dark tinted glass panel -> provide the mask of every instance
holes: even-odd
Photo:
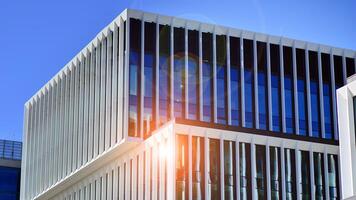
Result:
[[[343,86],[344,82],[343,77],[343,71],[342,62],[342,58],[343,57],[334,55],[333,57],[334,61],[334,65],[335,81],[335,85],[336,89],[337,89]]]
[[[311,107],[312,125],[312,136],[315,137],[320,137],[321,135],[320,112],[320,104],[319,89],[318,76],[319,78],[318,63],[318,56],[317,52],[311,51],[309,51],[309,61],[310,81],[310,93],[311,100],[310,98],[311,103]]]
[[[285,182],[286,188],[286,199],[289,200],[296,199],[296,195],[295,172],[295,151],[291,149],[285,149],[284,155],[285,157],[285,178],[286,184]]]
[[[204,185],[205,181],[204,168],[204,138],[202,137],[194,137],[196,136],[192,137],[192,163],[193,171],[192,176],[193,184],[192,189],[193,187],[193,199],[204,199],[205,193]]]
[[[165,25],[160,25],[159,28],[159,115],[160,119],[159,120],[159,124],[164,124],[169,118],[169,96],[170,98],[169,92],[170,94],[169,87],[170,83],[169,79],[170,61],[170,53],[170,27]]]
[[[271,198],[272,200],[276,200],[281,199],[282,195],[281,194],[281,165],[280,148],[276,147],[270,147],[269,152],[270,150],[270,170],[271,184],[270,182],[271,188]]]
[[[219,166],[220,160],[220,141],[216,139],[209,139],[209,179],[210,191],[210,195],[211,199],[220,199],[220,164]]]
[[[155,109],[154,110],[154,106],[155,76],[155,69],[156,61],[155,63],[156,53],[156,23],[147,23],[146,21],[144,29],[145,30],[144,41],[144,47],[145,51],[144,56],[144,95],[143,99],[144,103],[143,120],[143,128],[144,136],[147,137],[154,128],[155,121],[153,113]]]
[[[293,71],[292,48],[290,47],[285,47],[284,45],[283,50],[283,54],[284,74],[284,83],[285,103],[285,113],[286,129],[286,133],[293,133],[295,132],[294,119],[294,98],[293,75]]]
[[[324,168],[324,155],[321,153],[313,153],[314,171],[314,177],[315,189],[315,193],[316,199],[325,199],[325,193]]]
[[[217,107],[217,122],[221,124],[226,124],[227,120],[227,91],[226,93],[227,85],[227,73],[226,46],[226,36],[219,35],[217,36],[216,37],[216,51],[217,67],[216,71],[217,75]]]
[[[250,144],[244,143],[240,143],[239,146],[239,152],[240,178],[240,199],[250,199],[252,198],[251,183],[251,149]]]
[[[256,158],[255,156],[256,162],[256,177],[257,195],[258,199],[266,199],[267,197],[267,191],[266,172],[266,151],[265,146],[261,145],[256,145]]]
[[[301,49],[296,49],[297,77],[297,81],[298,101],[298,106],[299,126],[299,134],[302,135],[307,135],[308,133],[308,126],[307,105],[306,84],[306,67],[305,63],[306,61],[305,54],[305,50]]]
[[[179,135],[177,135],[176,138],[176,198],[177,200],[181,200],[188,199],[189,192],[188,181],[188,165],[189,167],[188,160],[188,140],[187,136]]]
[[[354,60],[355,59],[346,57],[346,65],[347,77],[352,76],[354,73],[355,75],[355,65]]]
[[[258,97],[259,125],[259,129],[264,129],[265,131],[268,127],[268,107],[267,80],[267,48],[266,43],[258,42],[257,43],[257,56],[258,76]]]
[[[202,78],[202,90],[203,97],[202,95],[203,111],[203,121],[211,122],[212,118],[213,104],[212,102],[213,98],[212,99],[213,89],[213,80],[212,75],[213,77],[212,63],[213,61],[212,56],[213,54],[212,49],[212,34],[210,33],[202,33],[202,52],[203,56],[202,65],[203,63],[202,70],[203,71]]]
[[[141,52],[141,35],[140,37],[141,29],[141,20],[131,19],[130,22],[130,43],[129,66],[129,131],[129,136],[133,136],[135,137],[139,136],[139,105],[140,77],[139,79],[140,71],[140,66],[141,62],[140,58]]]
[[[244,58],[244,91],[245,101],[244,99],[245,105],[245,127],[251,128],[254,127],[254,75],[253,71],[254,67],[253,50],[253,42],[254,41],[245,39],[243,40],[244,50],[244,54],[243,52]]]
[[[185,42],[184,35],[184,29],[182,28],[174,28],[174,116],[177,118],[182,118],[184,115],[184,105],[183,107],[184,99],[184,61]]]
[[[0,167],[0,199],[9,200],[15,200],[19,199],[20,183],[20,169],[16,168]]]
[[[310,167],[309,152],[305,151],[301,151],[297,152],[300,154],[300,160],[301,162],[297,165],[300,165],[300,170],[301,182],[299,183],[301,187],[301,195],[302,199],[310,199]]]
[[[236,170],[235,162],[236,164],[235,157],[236,157],[235,152],[235,143],[232,141],[224,141],[224,182],[225,180],[224,187],[224,195],[226,200],[231,200],[236,199],[236,188],[234,187],[236,180],[236,176],[235,172]]]
[[[198,86],[199,72],[198,74],[199,68],[199,64],[198,66],[199,60],[199,32],[190,30],[188,32],[188,87],[188,118],[191,119],[196,120],[197,118],[199,105],[198,107],[198,97],[199,95]]]
[[[271,76],[271,97],[272,103],[271,101],[272,107],[272,130],[275,131],[281,131],[281,106],[280,81],[280,60],[279,45],[270,44],[270,48]]]
[[[333,109],[332,104],[333,106],[332,97],[331,79],[330,64],[330,56],[331,55],[322,53],[321,56],[322,66],[323,94],[324,114],[325,138],[330,139],[332,139],[334,134],[333,119]]]
[[[329,186],[329,198],[332,200],[340,199],[340,191],[338,181],[339,180],[338,173],[339,173],[338,166],[338,159],[337,155],[328,154],[328,168]]]
[[[239,126],[240,124],[241,113],[240,104],[241,106],[240,99],[240,90],[241,92],[240,83],[240,38],[230,37],[230,79],[231,83],[230,84],[231,94],[230,98],[231,102],[231,125],[235,126]]]

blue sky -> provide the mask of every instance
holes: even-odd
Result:
[[[237,0],[231,1],[220,0],[216,1],[188,1],[140,0],[134,1],[120,0],[102,0],[98,1],[88,0],[68,0],[54,1],[34,0],[28,1],[12,0],[0,2],[0,86],[0,139],[21,140],[23,125],[23,104],[84,47],[104,27],[126,8],[132,8],[192,19],[260,32],[304,40],[356,50],[356,1],[350,0],[339,1],[309,0],[289,1],[265,1],[259,0],[241,1]]]

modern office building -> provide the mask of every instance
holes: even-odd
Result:
[[[21,142],[5,140],[0,140],[0,200],[20,200],[20,188],[21,166],[22,144]]]
[[[21,187],[21,199],[206,199],[341,199],[343,178],[340,174],[338,125],[337,121],[336,90],[346,84],[346,77],[355,72],[355,51],[216,25],[133,10],[125,10],[25,104],[23,169]]]

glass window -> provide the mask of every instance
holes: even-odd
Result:
[[[258,107],[259,115],[259,129],[261,129],[266,130],[268,126],[268,115],[267,117],[268,112],[268,108],[267,79],[267,50],[266,43],[261,42],[257,42],[257,56],[258,76],[258,103],[259,109]]]
[[[329,199],[331,200],[335,200],[340,198],[339,192],[339,188],[338,179],[339,181],[338,172],[338,159],[337,155],[328,154],[328,166],[329,192]]]
[[[281,176],[280,153],[280,149],[277,147],[270,147],[269,152],[270,150],[270,165],[271,189],[271,199],[273,200],[277,200],[282,198],[281,192]]]
[[[198,57],[199,59],[199,32],[190,30],[188,32],[188,82],[188,119],[196,120],[198,117],[197,118],[198,110],[198,101],[199,91],[198,89],[199,67],[198,63],[199,63]]]
[[[293,48],[284,46],[283,49],[283,54],[284,74],[284,83],[285,103],[285,113],[286,129],[286,133],[291,134],[295,133],[294,118],[294,97],[293,70],[292,49]]]
[[[322,153],[315,153],[317,152],[313,153],[314,163],[314,177],[315,189],[315,193],[316,199],[324,199],[325,196],[324,191],[325,193],[324,186],[325,186],[324,179],[324,157]]]
[[[189,190],[188,183],[188,168],[189,164],[188,163],[188,140],[187,136],[181,135],[176,135],[176,198],[177,200],[181,200],[188,199]]]
[[[254,41],[245,39],[243,40],[244,50],[244,81],[244,91],[245,101],[244,99],[245,105],[245,127],[251,128],[254,127],[254,75],[253,71],[254,67],[253,50],[253,42]]]
[[[128,135],[134,137],[138,137],[139,135],[139,105],[140,77],[139,79],[140,71],[141,37],[140,38],[141,29],[141,21],[134,19],[130,19],[130,43],[129,66],[129,126],[128,131],[129,131]]]
[[[231,81],[230,85],[230,89],[231,113],[231,125],[235,126],[239,126],[240,124],[241,109],[240,108],[241,103],[240,102],[240,90],[241,92],[240,83],[240,39],[235,37],[230,37],[230,81]]]
[[[239,152],[240,178],[240,199],[245,200],[250,199],[252,198],[251,187],[252,189],[251,178],[251,163],[250,144],[246,143],[240,143],[239,148]]]
[[[210,33],[202,33],[202,52],[203,56],[202,69],[203,72],[202,77],[202,91],[203,97],[202,95],[203,107],[203,121],[209,122],[212,121],[213,103],[212,104],[213,97],[212,99],[213,89],[213,74],[212,69],[213,65],[212,63],[213,61],[212,56],[213,54],[212,49],[213,51],[212,44],[212,34]]]
[[[332,139],[334,134],[333,119],[333,109],[332,105],[333,105],[332,99],[331,82],[330,61],[330,56],[331,55],[322,53],[321,56],[322,63],[322,67],[323,93],[324,114],[325,134],[325,138],[330,139]]]
[[[185,42],[184,35],[184,29],[182,28],[174,28],[174,116],[177,118],[183,118],[184,114],[184,108],[183,104],[184,100],[184,61]]]
[[[155,59],[156,55],[155,51],[156,47],[156,23],[151,23],[145,22],[145,31],[144,35],[145,39],[144,38],[145,43],[144,46],[145,50],[144,57],[144,86],[143,91],[144,97],[143,102],[144,100],[143,123],[143,130],[145,138],[150,135],[151,131],[153,130],[155,125],[155,121],[153,113],[154,109],[154,93],[155,89],[154,85],[155,75]]]
[[[0,199],[9,200],[15,200],[19,199],[20,185],[20,171],[22,171],[18,168],[0,167]]]
[[[272,130],[275,131],[280,132],[281,130],[281,106],[280,81],[280,62],[279,45],[272,44],[271,43],[270,48],[271,76],[271,97],[272,103],[271,101],[272,107]]]
[[[334,61],[334,65],[335,81],[335,88],[337,89],[343,86],[344,82],[343,77],[343,70],[342,57],[340,56],[334,55],[333,57]]]
[[[285,178],[286,184],[285,182],[286,188],[286,199],[289,200],[296,199],[296,188],[295,179],[296,181],[295,172],[295,151],[292,149],[285,149],[285,153],[284,151],[285,157]]]
[[[306,71],[305,58],[305,50],[301,49],[296,49],[297,69],[297,81],[298,101],[298,105],[299,125],[299,134],[304,136],[308,135],[308,125],[307,106],[306,82],[305,79],[306,78],[306,74],[305,69]]]
[[[209,139],[209,179],[210,195],[211,199],[220,199],[220,141],[217,139]]]
[[[311,106],[312,126],[312,136],[315,137],[320,137],[321,135],[320,110],[320,105],[319,88],[319,84],[318,80],[319,75],[318,66],[318,56],[317,52],[311,51],[309,51],[309,61],[310,81],[310,86]]]
[[[351,58],[346,57],[346,65],[347,77],[349,77],[353,75],[354,73],[355,75],[355,65],[354,60],[355,59]]]
[[[204,168],[204,138],[202,137],[197,137],[193,136],[192,139],[192,164],[193,170],[192,177],[193,185],[192,183],[193,191],[193,199],[195,199],[199,200],[204,199],[205,193],[204,185],[205,181]]]
[[[301,199],[310,199],[310,169],[309,152],[305,151],[298,151],[300,158],[300,163],[298,163],[298,167],[299,173],[301,177],[300,181],[302,182],[298,183],[301,185]]]
[[[170,65],[170,31],[170,27],[166,25],[160,25],[159,28],[159,119],[159,124],[161,125],[168,121],[170,116],[169,111],[170,111],[169,107],[170,87],[169,75]]]
[[[266,199],[267,197],[267,191],[266,172],[266,151],[265,146],[261,145],[256,145],[256,154],[255,158],[256,166],[256,180],[257,198],[260,199]]]
[[[216,38],[216,53],[217,67],[216,71],[217,75],[217,103],[216,101],[217,107],[217,123],[224,124],[226,124],[227,120],[227,91],[226,93],[227,85],[227,70],[226,49],[226,36],[222,35],[217,35]]]
[[[224,192],[224,196],[226,200],[231,200],[236,199],[236,189],[234,186],[236,174],[235,176],[235,167],[236,169],[235,162],[236,164],[235,157],[235,143],[231,141],[224,141],[224,180],[225,182],[224,187],[225,191]]]

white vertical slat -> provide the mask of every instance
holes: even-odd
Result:
[[[231,79],[230,72],[231,68],[230,57],[230,34],[229,31],[226,37],[226,43],[227,61],[227,110],[228,120],[227,118],[228,125],[231,125]]]
[[[125,173],[124,168],[124,162],[120,163],[119,166],[118,172],[119,178],[119,188],[118,195],[120,200],[121,200],[125,199],[122,197],[124,197],[125,189],[124,184],[125,186],[124,179],[124,175],[125,177],[124,171]]]
[[[252,199],[256,199],[258,198],[257,191],[256,174],[256,147],[254,141],[254,140],[252,137],[251,144],[251,162],[251,176],[252,188],[250,188],[252,192]]]
[[[298,110],[299,112],[298,105],[298,90],[297,81],[298,79],[297,74],[296,57],[296,50],[294,42],[293,45],[292,49],[293,71],[293,82],[294,100],[294,108],[295,126],[295,132],[298,136],[299,134],[299,115]]]
[[[152,165],[151,164],[152,168],[152,187],[151,193],[152,191],[152,199],[154,200],[158,199],[157,192],[158,181],[157,177],[158,169],[157,171],[158,167],[157,165],[158,157],[157,159],[158,151],[157,146],[153,146],[155,147],[152,147]]]
[[[184,68],[184,94],[185,92],[184,98],[185,96],[184,103],[185,101],[184,106],[185,111],[184,114],[184,118],[188,119],[189,108],[188,103],[189,105],[189,98],[188,87],[188,30],[187,25],[185,25],[184,32],[184,44],[185,48],[184,53],[184,65],[185,63]]]
[[[299,150],[298,144],[295,149],[295,155],[296,171],[296,184],[295,182],[297,190],[296,197],[297,195],[297,200],[301,200],[302,199],[301,196],[302,189],[301,184],[301,153]]]
[[[78,123],[79,123],[78,130],[78,160],[77,167],[78,169],[81,165],[82,167],[83,155],[84,135],[83,132],[83,123],[84,103],[84,90],[85,82],[84,84],[85,66],[85,58],[82,54],[81,59],[80,70],[79,89],[79,107],[78,116],[79,114]]]
[[[52,186],[55,182],[56,176],[55,177],[56,171],[56,163],[57,159],[54,158],[54,155],[56,155],[56,146],[57,142],[56,137],[57,136],[56,131],[57,133],[56,125],[57,121],[56,123],[57,104],[57,83],[56,79],[53,84],[52,104],[53,115],[52,118],[52,134],[53,136],[51,146],[52,144],[52,150],[51,157],[52,155],[51,166],[51,184]],[[32,159],[32,157],[29,157],[29,159]],[[31,154],[33,153],[31,149]],[[34,126],[34,121],[33,124]],[[32,144],[33,146],[33,141]],[[34,116],[33,117],[34,119]]]
[[[286,198],[286,186],[285,169],[285,151],[284,144],[285,146],[284,142],[282,142],[280,150],[281,160],[281,177],[282,191],[278,191],[282,193],[282,200],[285,200]]]
[[[286,133],[286,119],[285,106],[285,102],[284,77],[284,61],[283,59],[284,55],[283,51],[282,38],[281,39],[279,42],[279,49],[280,61],[279,59],[280,67],[280,82],[281,104],[281,109],[282,127],[282,132]]]
[[[315,195],[316,191],[314,175],[314,162],[313,147],[311,144],[309,148],[310,149],[309,154],[309,159],[310,163],[309,161],[310,171],[310,190],[311,192],[310,191],[311,199],[314,200],[315,200]]]
[[[70,85],[69,104],[69,113],[68,118],[69,116],[68,131],[68,150],[67,154],[68,158],[67,167],[67,173],[70,174],[72,170],[72,165],[73,161],[72,158],[74,146],[73,145],[73,132],[74,122],[73,118],[74,114],[74,104],[75,78],[75,73],[73,65],[72,64],[72,69],[70,70],[68,74],[68,78],[70,79]],[[54,134],[55,128],[54,123],[52,120],[52,130]],[[55,152],[53,148],[52,147],[52,154],[51,154],[54,158]],[[55,95],[53,98],[53,104],[55,104]]]
[[[266,149],[265,147],[266,155],[265,153],[266,159],[266,168],[267,188],[266,187],[267,191],[267,200],[271,200],[271,175],[270,171],[271,173],[270,164],[270,147],[268,139],[266,142]]]
[[[112,196],[113,192],[113,171],[110,167],[107,173],[108,177],[107,182],[107,199],[113,199],[113,194]]]
[[[235,144],[235,156],[236,160],[235,165],[236,182],[235,184],[236,184],[235,188],[237,195],[236,193],[237,199],[240,199],[240,154],[239,149],[240,151],[239,147],[240,143],[239,145],[239,137],[236,137]]]
[[[140,199],[140,200],[144,198],[143,194],[144,188],[143,189],[144,184],[143,179],[144,181],[144,175],[146,178],[146,175],[144,173],[144,167],[143,169],[144,164],[144,160],[143,158],[144,152],[142,152],[139,154],[138,165],[139,167],[138,168],[139,172],[138,170],[138,199]]]
[[[99,135],[99,130],[100,122],[99,124],[100,118],[100,72],[101,74],[100,67],[100,57],[101,45],[101,41],[98,40],[97,43],[96,51],[95,74],[95,96],[94,103],[95,101],[94,116],[94,135],[93,133],[94,138],[93,143],[94,143],[93,148],[93,158],[95,158],[98,156],[99,148],[99,139],[100,133]]]
[[[111,112],[112,104],[111,106],[112,90],[112,61],[111,63],[112,55],[112,39],[111,30],[109,30],[108,33],[107,37],[106,54],[106,92],[105,113],[105,140],[104,151],[108,150],[111,145],[111,118],[112,114]]]
[[[342,64],[343,78],[344,85],[348,84],[347,83],[347,73],[346,60],[345,51],[343,51],[342,56]]]
[[[217,69],[216,48],[216,27],[214,27],[213,38],[213,111],[214,109],[213,122],[216,123],[217,123]]]
[[[220,134],[219,144],[220,143],[219,147],[220,161],[219,166],[220,164],[220,199],[223,200],[225,199],[225,187],[224,189],[225,183],[225,179],[224,174],[225,176],[224,167],[224,141]]]
[[[45,151],[46,157],[45,155],[45,160],[44,167],[45,165],[44,182],[44,188],[42,189],[47,189],[49,185],[49,169],[50,171],[49,164],[48,164],[51,157],[50,154],[50,150],[51,146],[48,144],[50,144],[51,136],[50,131],[51,113],[51,93],[52,93],[50,85],[48,86],[47,95],[47,101],[46,99],[47,104],[47,108],[46,123],[45,137],[46,153]]]
[[[270,50],[270,46],[269,37],[268,37],[266,46],[267,46],[266,50],[267,58],[267,84],[268,106],[267,104],[268,108],[268,124],[269,122],[268,126],[270,131],[273,131],[273,126],[272,109],[272,96],[271,79],[271,61]]]
[[[258,92],[258,68],[257,63],[258,65],[257,54],[257,42],[254,35],[253,44],[253,60],[254,82],[254,102],[255,110],[254,108],[255,114],[255,125],[256,129],[259,129],[259,113]]]
[[[326,150],[326,147],[323,154],[324,164],[323,162],[324,166],[324,183],[325,193],[325,197],[323,197],[327,200],[331,199],[330,198],[329,193],[329,175],[328,170],[329,172],[328,161],[328,154]]]
[[[118,99],[118,48],[118,34],[119,36],[118,29],[116,23],[114,23],[113,30],[113,36],[112,41],[113,39],[112,56],[112,84],[112,97],[111,102],[112,106],[111,111],[112,115],[111,122],[111,145],[109,146],[113,146],[118,140],[117,136],[117,132],[118,106],[120,105]]]
[[[43,123],[44,107],[44,94],[42,91],[39,97],[40,102],[39,107],[40,107],[39,120],[38,130],[37,145],[37,151],[36,174],[35,185],[36,183],[35,190],[35,194],[37,194],[40,192],[41,188],[41,178],[40,174],[42,173],[42,163],[43,149],[42,151],[43,143],[42,141],[43,137],[43,127],[44,121]]]
[[[325,126],[324,111],[324,107],[323,84],[323,73],[322,68],[321,51],[319,46],[318,53],[318,76],[319,92],[319,96],[320,116],[321,130],[321,134],[322,138],[325,138]]]
[[[69,164],[71,161],[69,156],[68,155],[70,151],[69,144],[71,141],[70,127],[69,126],[70,122],[69,118],[70,114],[70,96],[72,88],[71,87],[71,71],[68,69],[66,72],[66,82],[65,105],[65,144],[66,148],[64,150],[64,155],[65,159],[63,163],[64,171],[64,177],[68,175],[69,173]]]
[[[83,96],[84,100],[83,105],[83,148],[82,161],[82,165],[83,165],[87,162],[88,158],[88,131],[89,125],[88,121],[89,109],[89,88],[90,84],[89,80],[90,72],[90,63],[89,50],[88,52],[87,50],[86,55],[84,58],[85,63],[84,68],[84,75],[83,80],[84,88]]]
[[[93,123],[94,105],[94,92],[95,74],[94,51],[92,50],[90,53],[90,55],[89,60],[90,58],[89,73],[88,78],[89,82],[89,86],[88,97],[89,97],[88,102],[88,133],[87,131],[88,137],[88,144],[87,161],[91,161],[93,154],[93,142],[94,138],[93,131],[93,127],[94,121]],[[92,48],[93,49],[93,45]]]
[[[152,191],[150,189],[150,181],[152,178],[150,173],[151,165],[152,160],[150,159],[151,157],[151,150],[149,146],[145,152],[146,153],[145,160],[145,166],[146,164],[145,171],[145,175],[146,173],[145,180],[145,199],[150,199],[150,194]]]
[[[204,139],[204,157],[205,157],[204,161],[205,161],[204,168],[205,186],[204,184],[205,192],[205,198],[208,200],[210,199],[209,188],[209,156],[209,140],[207,136],[205,136]]]
[[[101,195],[100,190],[101,192],[101,186],[100,185],[101,181],[100,177],[101,176],[97,177],[95,182],[96,186],[96,187],[95,191],[96,195],[95,199],[100,199]]]
[[[138,161],[136,156],[132,158],[131,175],[132,173],[131,184],[130,182],[131,186],[131,198],[133,199],[137,199],[137,192],[136,185],[138,184],[137,181],[137,175],[138,177],[137,171],[137,167]]]
[[[27,172],[28,166],[27,162],[29,151],[29,138],[31,123],[31,111],[32,113],[31,107],[31,103],[26,103],[24,109],[24,116],[25,118],[23,126],[23,136],[22,134],[23,142],[23,147],[22,156],[21,167],[22,165],[21,172],[22,175],[21,180],[20,187],[22,188],[20,192],[20,198],[25,199],[24,197],[24,193],[26,193],[26,191],[25,187],[27,184],[27,176],[28,178]]]
[[[192,180],[192,173],[193,169],[192,164],[193,159],[192,156],[193,152],[192,151],[192,134],[190,133],[188,133],[188,186],[189,195],[188,199],[191,200],[192,200],[193,196],[192,193],[193,189]]]
[[[99,139],[99,154],[102,154],[105,148],[105,121],[106,123],[105,114],[106,94],[106,86],[105,88],[106,80],[106,46],[107,46],[105,41],[108,39],[103,36],[101,48],[100,70],[101,71],[100,88],[100,120],[99,122],[100,126],[99,130],[100,134]]]
[[[124,94],[124,100],[123,105],[124,103],[123,110],[123,135],[124,135],[123,138],[128,138],[128,117],[129,113],[128,109],[129,105],[128,100],[129,102],[129,87],[128,89],[129,81],[129,56],[130,50],[129,52],[130,44],[130,18],[127,18],[126,23],[126,32],[124,33],[126,38],[126,45],[125,43],[126,49],[124,53],[125,58],[124,67],[124,73],[123,77],[124,85],[123,96]]]
[[[334,63],[334,59],[333,50],[331,47],[330,52],[330,65],[331,83],[331,87],[332,105],[333,118],[334,138],[336,140],[338,140],[338,132],[337,115],[336,98],[336,93],[335,80]]]
[[[306,75],[307,95],[307,107],[308,113],[307,111],[308,117],[308,128],[309,136],[312,136],[312,122],[311,105],[311,99],[310,82],[310,78],[309,61],[309,50],[308,46],[306,46],[305,53],[305,62],[306,70],[305,68]]]
[[[123,93],[124,81],[123,68],[124,70],[124,62],[123,62],[125,57],[124,52],[124,23],[121,17],[119,21],[118,40],[118,66],[117,89],[118,94],[117,95],[118,104],[117,113],[117,123],[116,121],[117,126],[116,131],[117,143],[122,140],[123,136],[123,128],[125,127],[123,115],[123,106],[125,106],[124,102],[123,101],[124,97]]]
[[[242,127],[245,127],[245,100],[244,79],[244,48],[242,34],[241,32],[240,39],[240,67],[241,85],[241,117]]]
[[[78,107],[79,81],[79,71],[80,71],[78,62],[77,61],[73,67],[73,70],[75,67],[75,71],[74,94],[74,103],[73,110],[74,108],[73,123],[73,140],[72,163],[72,172],[75,171],[77,164],[76,164],[78,159],[77,155],[78,149],[78,134],[77,130],[78,124]]]

